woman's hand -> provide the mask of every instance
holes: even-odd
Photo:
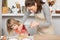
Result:
[[[6,40],[6,35],[4,35],[2,39],[2,40]]]
[[[33,23],[32,21],[30,25],[31,27],[32,28],[33,28],[39,25],[39,22],[33,21]]]

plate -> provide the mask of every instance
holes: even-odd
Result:
[[[8,40],[19,40],[16,38],[11,38]]]
[[[24,40],[33,40],[33,36],[28,36],[27,38],[21,39]]]

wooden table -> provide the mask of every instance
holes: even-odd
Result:
[[[36,40],[60,40],[60,35],[41,35],[35,34],[34,36],[33,34],[33,39]]]
[[[60,40],[60,35],[34,35],[34,40]]]

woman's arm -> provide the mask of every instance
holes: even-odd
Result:
[[[45,4],[42,6],[44,15],[46,19],[46,22],[43,22],[39,23],[39,26],[42,27],[48,27],[51,23],[51,19],[50,10],[48,5]]]
[[[24,23],[28,18],[30,14],[29,10],[28,12],[25,13],[21,22]]]

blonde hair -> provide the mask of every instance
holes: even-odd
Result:
[[[12,27],[15,23],[16,24],[19,26],[21,22],[17,20],[16,20],[13,18],[9,18],[7,21],[7,30],[9,34],[10,34],[13,29]]]

